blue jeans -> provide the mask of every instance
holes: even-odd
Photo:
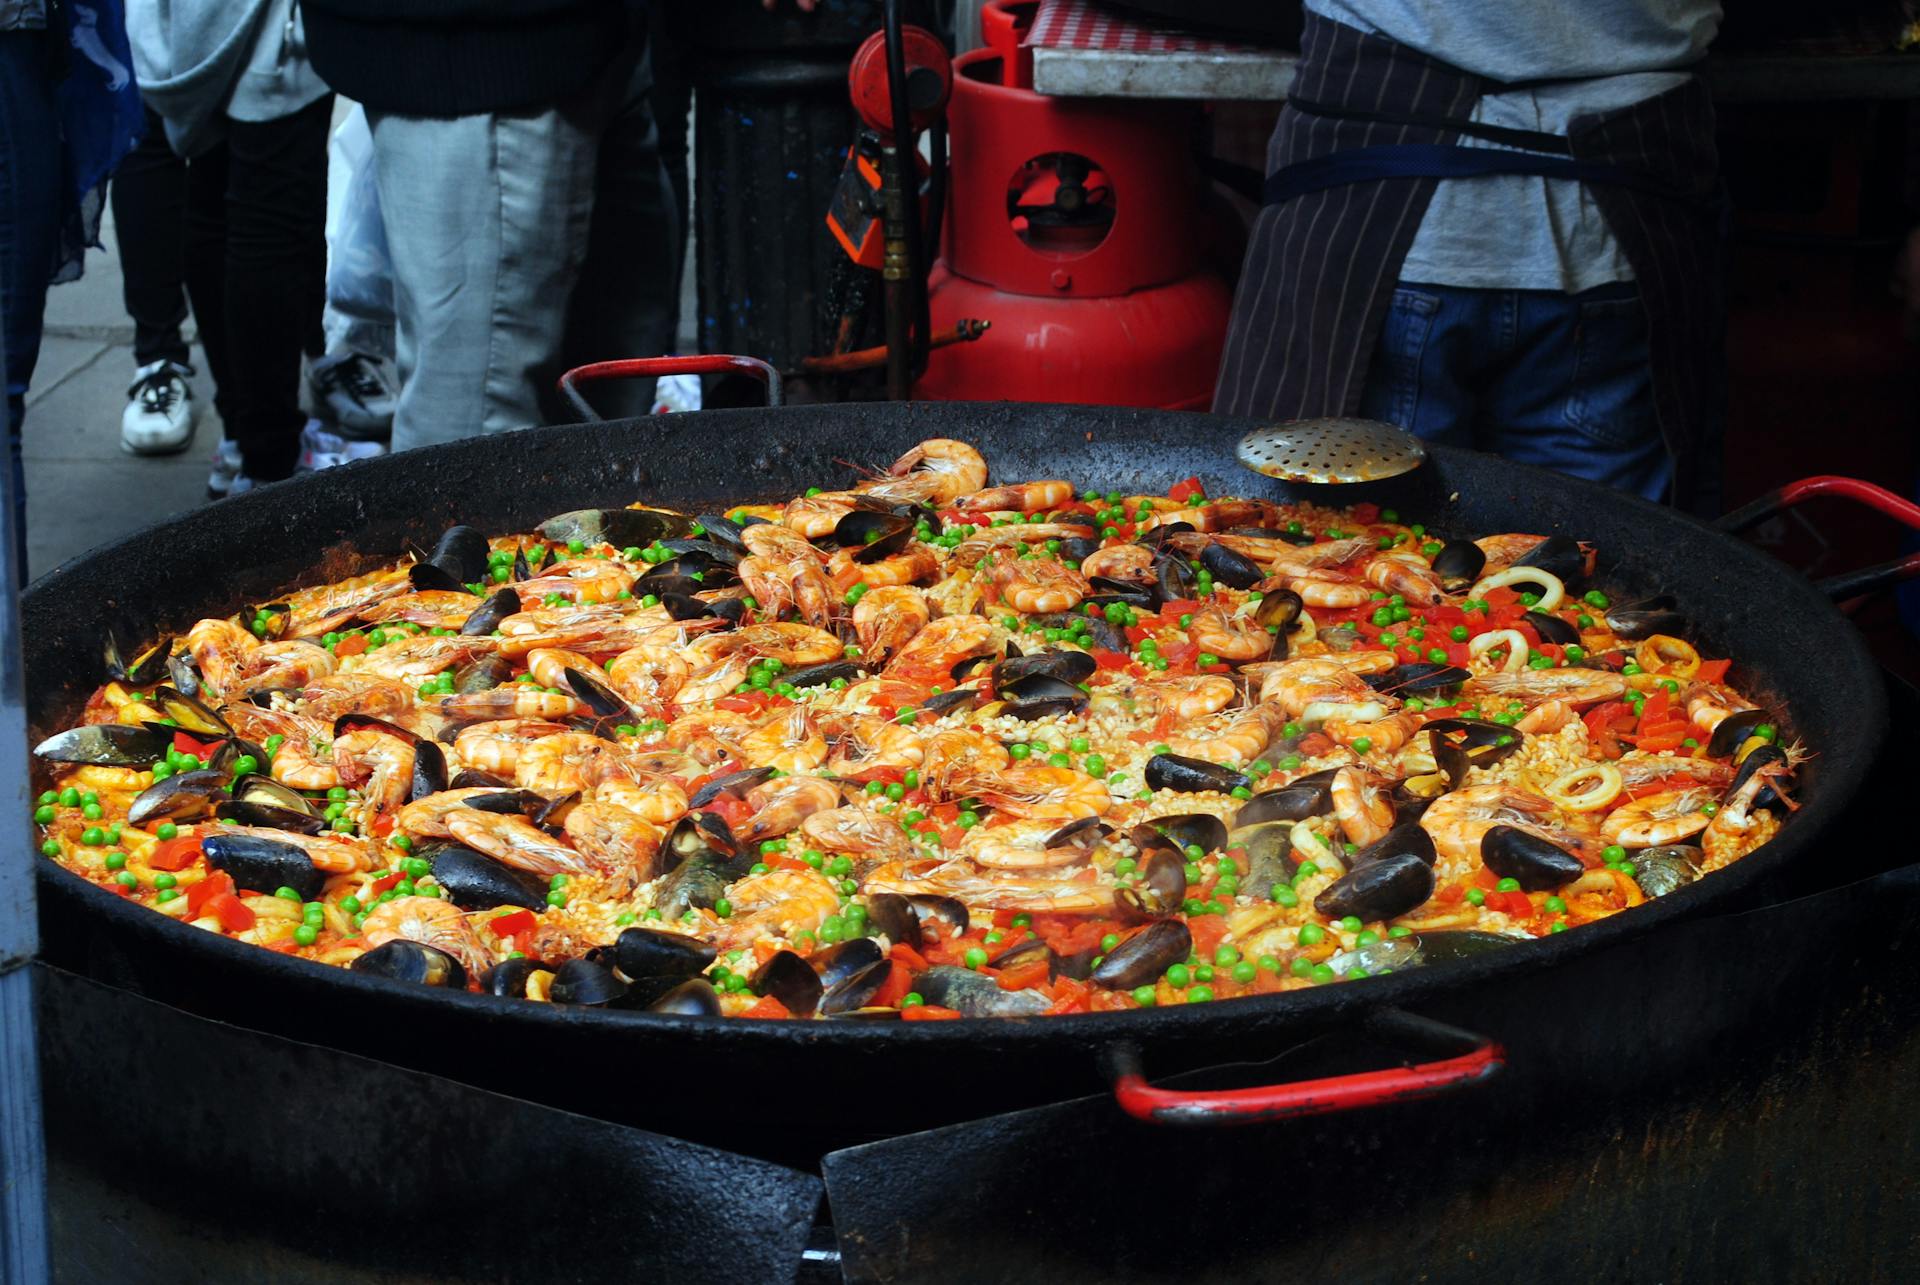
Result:
[[[1361,415],[1404,426],[1422,439],[1489,452],[1581,477],[1657,501],[1666,497],[1673,470],[1654,415],[1646,319],[1634,284],[1610,284],[1572,295],[1548,291],[1492,290],[1403,282],[1395,289],[1363,393]]]
[[[58,257],[63,184],[59,120],[46,70],[46,33],[34,31],[0,31],[0,326],[4,327],[8,452],[12,477],[12,515],[21,580],[25,582],[25,490],[21,448],[26,392],[39,355],[45,297]]]

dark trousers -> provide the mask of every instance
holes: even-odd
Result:
[[[326,160],[332,101],[329,96],[292,115],[267,122],[228,121],[225,141],[187,162],[172,155],[158,120],[150,114],[148,135],[115,175],[113,203],[126,283],[126,307],[136,327],[136,360],[142,364],[165,357],[186,361],[180,330],[189,298],[215,385],[215,401],[228,437],[239,445],[246,475],[262,481],[291,476],[306,415],[298,408],[302,353],[321,353],[320,316],[324,293]]]
[[[26,396],[39,354],[46,292],[58,258],[63,203],[57,195],[64,181],[54,85],[48,72],[48,36],[42,31],[0,30],[0,330],[4,331],[7,468],[11,471],[12,523],[21,584],[26,582],[25,480],[22,458],[22,436]]]

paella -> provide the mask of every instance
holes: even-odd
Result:
[[[1098,479],[1001,481],[971,444],[941,438],[865,475],[827,480],[785,500],[690,514],[640,506],[561,513],[529,532],[488,535],[461,525],[391,564],[196,623],[179,637],[105,640],[106,676],[75,721],[35,749],[46,776],[34,815],[43,854],[75,874],[183,924],[322,965],[530,1001],[762,1019],[914,1020],[1055,1015],[1216,1001],[1364,979],[1576,929],[1687,885],[1765,844],[1790,813],[1798,761],[1780,712],[1739,690],[1734,660],[1702,654],[1670,598],[1618,601],[1593,579],[1597,550],[1565,535],[1443,533],[1390,509],[1213,496],[1194,478],[1153,496],[1096,490]]]

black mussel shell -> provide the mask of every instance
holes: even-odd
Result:
[[[413,731],[372,715],[358,712],[351,712],[337,716],[333,728],[333,737],[337,739],[355,730],[365,730],[383,733],[397,738],[412,746],[423,739]]]
[[[283,887],[293,888],[305,901],[318,897],[327,875],[316,867],[306,852],[293,844],[251,835],[213,834],[202,839],[201,848],[208,865],[230,874],[237,888],[259,893],[272,893]]]
[[[1265,573],[1249,559],[1224,545],[1210,543],[1201,554],[1200,563],[1211,575],[1215,582],[1239,590],[1250,589],[1264,577]]]
[[[628,979],[693,977],[705,971],[717,957],[716,947],[688,936],[631,926],[621,932],[612,949],[614,960],[620,972]]]
[[[1227,843],[1228,827],[1221,819],[1208,813],[1167,815],[1142,823],[1129,832],[1129,838],[1144,852],[1151,846],[1159,846],[1154,840],[1163,839],[1183,854],[1188,847],[1199,846],[1205,853],[1221,850]]]
[[[675,592],[666,592],[659,595],[671,619],[680,621],[718,616],[722,614],[715,606],[686,594]]]
[[[849,683],[859,681],[864,672],[859,665],[849,661],[831,661],[782,672],[779,678],[797,688],[804,688],[829,684],[836,678],[845,680]]]
[[[1364,681],[1376,690],[1391,693],[1432,691],[1460,684],[1472,676],[1469,670],[1454,665],[1416,662],[1399,665],[1384,673],[1365,676]]]
[[[829,1017],[865,1007],[887,980],[891,972],[891,961],[884,957],[848,972],[837,980],[827,984],[818,1001],[818,1012]]]
[[[216,801],[213,811],[216,817],[245,824],[285,830],[305,834],[318,834],[327,827],[321,815],[305,797],[263,775],[249,774],[236,782],[231,796]]]
[[[1492,827],[1482,838],[1480,848],[1483,863],[1489,871],[1502,878],[1514,878],[1526,891],[1545,891],[1562,886],[1580,877],[1585,868],[1576,856],[1548,840],[1522,829],[1505,825]]]
[[[713,779],[702,785],[690,799],[688,805],[690,811],[699,810],[723,794],[741,796],[771,778],[773,770],[767,766],[736,771]]]
[[[874,893],[865,898],[868,920],[874,931],[886,937],[889,942],[917,948],[921,940],[919,920],[904,895],[890,893]]]
[[[511,567],[511,582],[517,584],[533,578],[533,572],[524,548],[516,551]]]
[[[866,969],[886,957],[876,941],[866,937],[856,937],[815,953],[809,961],[811,967],[818,973],[825,984],[830,987]]]
[[[1431,568],[1440,579],[1444,588],[1451,593],[1463,592],[1479,579],[1486,563],[1486,555],[1473,541],[1461,539],[1447,540],[1431,563]]]
[[[484,788],[512,788],[512,782],[491,773],[476,769],[464,768],[449,781],[449,789]]]
[[[1532,567],[1546,571],[1562,581],[1566,586],[1571,587],[1585,575],[1586,556],[1578,542],[1564,535],[1553,535],[1545,539],[1514,561],[1513,566]]]
[[[1234,789],[1248,787],[1252,780],[1245,774],[1205,760],[1172,754],[1158,754],[1149,759],[1144,770],[1146,784],[1153,789],[1165,789],[1183,792],[1212,792],[1229,793]]]
[[[437,591],[469,593],[468,582],[459,581],[453,574],[431,562],[422,561],[412,564],[408,569],[408,578],[414,590],[424,592]]]
[[[721,1012],[718,996],[711,984],[703,978],[694,978],[678,985],[648,1005],[645,1011],[683,1016],[718,1017]]]
[[[497,996],[513,998],[525,998],[529,980],[536,971],[552,971],[538,961],[523,958],[506,960],[487,970],[480,979],[481,990],[485,993]]]
[[[626,997],[629,988],[610,968],[589,959],[577,958],[562,964],[554,974],[548,989],[549,999],[554,1003],[590,1007],[600,1007],[618,1003]]]
[[[516,788],[508,782],[490,780],[477,783],[486,787],[497,785],[504,787],[493,793],[472,795],[461,801],[461,807],[500,814],[516,813],[531,818],[547,804],[546,798],[534,791]],[[449,788],[464,788],[451,784]]]
[[[1294,627],[1304,607],[1301,596],[1290,589],[1277,588],[1264,591],[1261,599],[1254,609],[1254,619],[1264,628],[1279,627],[1282,636]]]
[[[1128,918],[1154,919],[1174,914],[1181,908],[1187,892],[1186,857],[1170,847],[1156,845],[1151,851],[1143,849],[1143,857],[1138,866],[1139,877],[1133,884],[1117,889],[1116,904]]]
[[[1087,624],[1085,633],[1091,647],[1124,655],[1129,652],[1131,646],[1122,628],[1100,616],[1085,617]]]
[[[1075,537],[1063,538],[1060,555],[1063,559],[1078,562],[1082,562],[1101,547],[1100,541],[1085,537]]]
[[[949,675],[957,681],[961,681],[965,679],[982,665],[995,663],[996,657],[988,655],[966,657],[954,663],[949,670]],[[1016,657],[1020,654],[1013,644],[1008,644],[1008,654]]]
[[[636,581],[634,592],[660,592],[662,586],[672,587],[679,580],[689,581],[695,588],[684,592],[718,588],[738,581],[736,563],[718,558],[706,552],[697,550],[683,553],[666,561],[656,564]]]
[[[910,894],[905,899],[919,923],[923,939],[931,928],[937,929],[936,936],[949,939],[964,935],[970,927],[970,916],[965,904],[956,898],[937,894]]]
[[[1184,962],[1193,949],[1192,936],[1186,924],[1175,919],[1162,919],[1133,934],[1117,945],[1092,972],[1091,981],[1107,990],[1129,989],[1151,983],[1174,964]]]
[[[1020,942],[1001,952],[988,961],[988,966],[996,970],[1004,971],[1029,966],[1035,962],[1044,961],[1048,964],[1050,980],[1055,974],[1056,957],[1045,941],[1037,938]]]
[[[1449,788],[1444,779],[1430,785],[1432,792],[1427,794],[1416,793],[1404,780],[1395,783],[1390,796],[1398,819],[1404,822],[1417,821],[1440,796]],[[1423,788],[1427,788],[1429,783],[1423,783]]]
[[[1083,600],[1087,604],[1103,609],[1111,605],[1120,604],[1147,611],[1153,611],[1159,600],[1154,591],[1141,585],[1108,577],[1095,576],[1089,578],[1090,591]]]
[[[172,744],[170,728],[153,729],[151,725],[92,724],[71,729],[43,740],[34,749],[35,755],[48,761],[113,766],[147,767],[164,759]]]
[[[449,773],[445,755],[438,744],[427,740],[419,740],[414,747],[414,757],[409,796],[410,800],[418,800],[447,789]]]
[[[717,857],[704,856],[674,864],[657,885],[655,893],[656,906],[668,919],[679,918],[689,910],[710,908],[725,895],[727,887],[737,875]],[[672,861],[663,844],[655,866],[648,872],[656,875]]]
[[[536,825],[546,829],[557,837],[565,833],[558,825],[564,812],[571,809],[581,799],[581,792],[576,790],[547,800],[529,819]]]
[[[694,519],[708,538],[739,555],[747,552],[743,538],[744,526],[720,514],[697,514]]]
[[[1159,601],[1164,602],[1194,598],[1198,580],[1190,563],[1177,553],[1163,551],[1157,560],[1156,581]]]
[[[718,813],[706,811],[688,812],[675,824],[662,845],[663,856],[670,852],[673,860],[678,862],[705,855],[723,863],[738,854],[738,842],[725,821]]]
[[[167,673],[175,689],[188,696],[197,696],[201,689],[200,677],[190,657],[183,653],[167,658],[165,663]]]
[[[506,617],[520,612],[522,608],[518,592],[510,587],[503,587],[490,595],[468,616],[461,626],[460,633],[466,636],[484,636],[492,634]]]
[[[1379,839],[1363,847],[1349,859],[1348,864],[1352,869],[1406,854],[1415,855],[1431,867],[1437,862],[1437,853],[1431,837],[1418,823],[1403,820]]]
[[[685,575],[660,570],[657,568],[635,582],[633,591],[637,597],[652,594],[659,595],[663,601],[670,596],[690,599],[712,587],[702,580],[697,581]]]
[[[738,597],[722,597],[714,600],[708,604],[710,614],[715,617],[726,620],[735,625],[739,625],[744,619],[746,611],[745,603]]]
[[[453,525],[442,534],[426,561],[448,574],[461,586],[481,581],[486,576],[490,553],[487,538],[471,526]]]
[[[465,969],[455,957],[435,947],[405,939],[396,939],[365,953],[348,965],[351,971],[417,984],[452,989],[464,989],[466,981]]]
[[[1699,862],[1702,856],[1700,849],[1681,845],[1664,845],[1637,850],[1627,858],[1635,879],[1645,895],[1656,898],[1670,893],[1700,878]]]
[[[161,637],[156,643],[129,659],[125,659],[113,635],[109,630],[104,646],[104,656],[107,676],[114,681],[128,683],[135,686],[146,686],[160,681],[168,675],[173,639],[168,636]]]
[[[854,509],[838,520],[832,535],[839,547],[856,549],[854,560],[861,563],[874,562],[899,552],[912,538],[914,527],[913,519],[891,513]]]
[[[1090,699],[1089,695],[1073,683],[1042,673],[1036,673],[1009,683],[997,684],[997,693],[1004,702],[1004,712],[1012,717],[1029,720],[1077,711],[1086,707]]]
[[[1424,965],[1431,965],[1473,958],[1495,951],[1509,948],[1525,939],[1477,930],[1436,930],[1417,934]]]
[[[1000,988],[994,979],[976,971],[945,965],[930,968],[914,979],[914,986],[928,1004],[952,1009],[968,1017],[1016,1017],[1037,1015],[1045,1011],[1050,1003],[1036,990],[1007,991]]]
[[[1406,852],[1353,868],[1321,893],[1315,900],[1315,908],[1330,918],[1355,916],[1368,921],[1390,919],[1415,909],[1431,897],[1436,882],[1433,868],[1417,854]]]
[[[1307,781],[1303,779],[1278,788],[1256,793],[1244,804],[1234,818],[1234,828],[1275,821],[1297,821],[1328,813],[1332,808],[1331,781]]]
[[[241,757],[251,757],[256,770],[270,763],[270,757],[261,746],[234,735],[222,741],[207,756],[207,766],[212,769],[226,772],[232,776]]]
[[[1523,618],[1523,622],[1533,627],[1543,642],[1558,645],[1578,644],[1580,639],[1579,631],[1575,626],[1557,616],[1538,611],[1529,611]]]
[[[1111,831],[1112,827],[1097,817],[1088,817],[1069,822],[1049,836],[1045,844],[1048,849],[1072,848],[1089,855]]]
[[[1096,671],[1097,663],[1086,652],[1050,649],[1001,661],[993,667],[993,680],[996,688],[1003,690],[1020,680],[1035,676],[1043,676],[1074,684],[1084,681]]]
[[[1742,759],[1723,798],[1730,798],[1748,783],[1753,774],[1763,767],[1784,765],[1788,763],[1787,754],[1776,745],[1766,744],[1755,749]],[[1781,801],[1770,785],[1761,788],[1755,796],[1755,807],[1772,807]]]
[[[504,905],[520,906],[539,912],[546,910],[547,885],[534,877],[476,851],[455,843],[443,843],[427,849],[422,853],[430,862],[433,876],[452,902],[463,910],[476,911]]]
[[[573,667],[566,667],[563,672],[564,679],[572,693],[595,713],[604,716],[627,716],[632,714],[632,708],[628,702],[595,676]]]
[[[1139,535],[1136,542],[1151,547],[1160,548],[1172,536],[1194,532],[1195,528],[1189,522],[1177,521],[1158,525]]]
[[[774,997],[795,1017],[809,1017],[815,1012],[825,989],[819,974],[794,952],[782,949],[754,972],[750,980],[750,988],[756,995]]]
[[[1614,605],[1607,610],[1604,617],[1607,627],[1620,638],[1638,641],[1657,634],[1679,636],[1687,629],[1689,622],[1676,608],[1674,600],[1665,594],[1636,602]]]
[[[1464,781],[1467,770],[1471,767],[1482,767],[1498,761],[1518,749],[1525,739],[1524,734],[1511,727],[1481,719],[1446,718],[1433,720],[1424,725],[1421,731],[1428,734],[1432,754],[1450,789],[1458,788]]]
[[[737,549],[723,543],[692,537],[683,537],[661,541],[661,546],[687,565],[699,564],[693,569],[708,570],[722,568],[735,569],[742,556]]]
[[[233,736],[233,729],[219,714],[201,702],[170,687],[162,686],[154,690],[148,699],[167,716],[173,719],[180,729],[201,738]]]
[[[1709,741],[1707,751],[1710,756],[1725,757],[1732,755],[1757,727],[1772,721],[1763,707],[1733,712],[1716,725]]]
[[[948,691],[934,694],[923,700],[918,708],[922,712],[936,717],[941,716],[961,706],[970,706],[979,700],[982,694],[979,690],[970,688],[958,688]]]
[[[589,545],[604,542],[621,549],[647,546],[656,541],[688,534],[695,521],[689,516],[667,510],[642,508],[571,510],[548,519],[538,528],[541,535],[550,540],[562,543],[579,540]]]
[[[127,820],[130,825],[143,826],[152,821],[196,817],[208,814],[216,802],[226,799],[225,788],[229,781],[228,773],[216,770],[198,770],[171,776],[146,788],[130,803]]]

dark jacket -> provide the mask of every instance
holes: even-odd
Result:
[[[309,55],[320,75],[337,91],[372,110],[419,116],[462,116],[545,106],[587,90],[630,40],[640,17],[630,0],[302,0]]]

